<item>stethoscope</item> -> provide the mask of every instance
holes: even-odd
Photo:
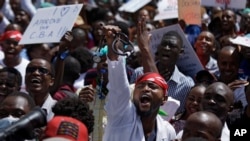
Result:
[[[131,55],[134,51],[134,47],[132,42],[129,39],[127,35],[121,32],[119,32],[115,34],[115,38],[113,42],[112,43],[112,50],[115,54],[123,56],[127,56],[127,57]],[[101,60],[101,56],[99,54],[101,53],[99,53],[101,49],[105,47],[105,37],[103,34],[101,38],[100,44],[97,48],[95,55],[93,56],[93,60],[95,63],[99,63]],[[116,45],[118,43],[122,43],[123,45],[123,46],[118,48]]]

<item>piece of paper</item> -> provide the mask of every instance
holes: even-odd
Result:
[[[241,45],[246,47],[250,47],[250,38],[248,37],[243,36],[239,36],[235,38],[229,38],[230,41],[234,44]]]
[[[175,0],[159,0],[157,4],[158,8],[157,11],[158,9],[158,14],[155,15],[154,20],[155,21],[169,19],[178,18],[178,4],[177,2],[179,1]]]
[[[38,9],[24,33],[22,38],[19,43],[20,44],[25,44],[44,43],[54,43],[59,42],[61,38],[65,33],[66,31],[70,31],[72,28],[81,9],[83,5],[84,4],[76,4],[74,5],[70,5],[58,6],[46,8],[42,8]]]
[[[175,114],[180,105],[180,101],[177,100],[169,96],[167,102],[159,108],[161,108],[161,109],[167,113],[167,116],[162,116],[162,118],[168,121],[172,120],[171,119]]]
[[[223,7],[224,9],[227,4],[227,8],[229,8],[242,9],[246,7],[246,0],[201,0],[201,4],[204,6],[219,7]]]
[[[152,0],[130,0],[130,1],[124,4],[120,7],[117,9],[120,11],[128,12],[130,13],[134,13],[141,8],[150,2]]]

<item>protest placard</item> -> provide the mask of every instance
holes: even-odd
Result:
[[[178,4],[177,2],[179,1],[175,0],[159,0],[157,4],[158,8],[157,7],[158,12],[159,13],[155,15],[154,20],[155,21],[169,19],[178,18]]]
[[[121,6],[121,7],[118,8],[119,11],[122,11],[130,13],[134,13],[141,8],[150,2],[152,0],[133,0],[129,1]]]
[[[178,0],[178,10],[179,20],[183,20],[188,24],[192,24],[201,25],[201,5],[200,0]]]
[[[250,34],[248,34],[244,36],[238,36],[235,38],[229,38],[230,41],[234,44],[240,45],[246,47],[250,47]]]
[[[46,8],[42,8],[38,9],[36,14],[35,14],[27,28],[24,33],[22,38],[19,43],[20,44],[24,44],[45,43],[54,43],[59,42],[61,38],[65,33],[66,31],[70,31],[72,28],[76,19],[80,12],[83,5],[84,4],[77,4],[73,5],[70,5],[58,6]]]
[[[201,0],[201,5],[206,6],[217,7],[221,7],[225,8],[226,4],[228,9],[229,8],[242,9],[246,7],[246,0]]]
[[[187,39],[179,24],[174,24],[176,25],[173,25],[158,29],[151,31],[152,36],[150,42],[151,50],[154,57],[154,53],[155,54],[160,43],[163,35],[169,31],[174,31],[178,33],[182,38],[183,42],[183,45],[184,53],[180,55],[180,56],[177,62],[177,65],[180,71],[186,75],[188,75],[194,78],[197,72],[204,69],[197,56],[193,48],[190,43]]]

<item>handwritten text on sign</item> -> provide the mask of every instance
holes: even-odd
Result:
[[[153,55],[155,54],[163,36],[163,35],[169,31],[174,31],[178,33],[181,37],[183,41],[183,44],[184,54],[181,54],[177,62],[177,65],[181,72],[194,78],[197,72],[204,69],[197,56],[193,48],[187,39],[184,33],[180,27],[179,24],[174,24],[176,25],[173,25],[158,29],[152,31],[151,33],[152,35],[150,43],[151,49],[153,53]]]
[[[201,12],[200,7],[201,5],[200,0],[179,0],[178,3],[178,9],[179,15],[179,19],[183,19],[187,24],[195,24],[200,25],[201,23]]]
[[[19,44],[23,44],[44,43],[52,43],[59,42],[61,38],[65,33],[66,31],[71,30],[78,15],[83,5],[82,4],[78,4],[76,5],[56,6],[57,7],[44,8],[38,9],[36,14],[32,19],[29,25],[24,33],[23,37],[19,43]]]

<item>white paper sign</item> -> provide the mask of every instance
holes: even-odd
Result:
[[[246,7],[246,0],[202,0],[201,3],[204,6],[208,6],[217,7],[217,6],[221,7],[225,7],[226,4],[228,8],[242,9]]]
[[[152,0],[130,0],[130,1],[124,4],[120,7],[119,8],[118,10],[121,11],[132,13],[134,13],[141,8],[150,2]]]
[[[56,6],[55,7],[43,8],[38,9],[24,33],[22,38],[19,43],[20,44],[25,44],[44,43],[54,43],[59,42],[61,38],[65,33],[67,31],[71,30],[78,15],[83,5],[84,4],[78,4],[74,5]]]
[[[243,36],[239,36],[235,38],[230,38],[229,40],[234,44],[241,45],[246,47],[250,47],[250,38],[248,37]]]
[[[160,108],[168,114],[167,116],[162,116],[162,118],[168,121],[170,121],[173,117],[178,109],[180,105],[180,101],[175,99],[170,96],[169,95],[167,101],[164,105],[163,104]]]
[[[173,25],[158,29],[154,30],[151,32],[152,36],[151,39],[150,44],[152,51],[153,55],[155,54],[160,43],[163,35],[164,34],[169,31],[176,31],[182,38],[183,42],[183,46],[184,52],[183,54],[179,56],[179,58],[177,62],[177,65],[180,71],[186,75],[190,76],[193,78],[194,78],[197,72],[204,69],[197,56],[193,48],[190,43],[187,39],[184,33],[180,27],[179,24],[174,24],[176,25]]]
[[[158,6],[158,10],[159,12],[156,16],[155,14],[154,21],[162,20],[167,19],[179,18],[178,17],[178,1],[176,0],[159,0],[157,4]]]

